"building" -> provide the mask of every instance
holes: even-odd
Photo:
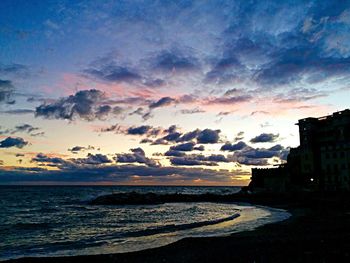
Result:
[[[258,185],[264,185],[265,190],[278,189],[301,189],[305,188],[309,189],[330,191],[337,190],[350,190],[350,109],[333,113],[332,115],[316,118],[310,118],[300,119],[297,124],[299,126],[300,146],[291,149],[287,161],[283,168],[261,169],[252,169],[252,179],[251,186]],[[275,178],[273,184],[269,185],[272,180],[271,178]],[[282,184],[278,187],[276,182]]]

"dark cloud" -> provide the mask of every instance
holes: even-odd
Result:
[[[87,165],[101,165],[111,163],[113,162],[105,155],[101,154],[94,154],[88,153],[87,157],[85,158],[81,158],[71,159],[69,160],[75,163],[76,164],[82,165],[80,164]]]
[[[32,162],[36,162],[41,164],[42,165],[50,166],[53,167],[57,167],[62,168],[60,169],[66,168],[72,165],[69,161],[62,159],[64,158],[58,157],[53,157],[46,155],[42,153],[38,153],[36,156],[31,159]]]
[[[75,146],[67,150],[73,153],[77,153],[82,151],[91,150],[95,150],[95,147],[94,147],[90,145],[86,147],[82,146]]]
[[[150,104],[149,107],[150,109],[154,109],[156,108],[168,106],[175,103],[176,101],[176,100],[170,97],[164,97],[162,98],[157,101]]]
[[[200,145],[195,147],[192,149],[199,151],[204,151],[205,149],[206,148],[202,145]]]
[[[205,129],[200,132],[199,133],[197,137],[197,142],[203,144],[218,143],[219,139],[219,133],[222,131],[218,130]]]
[[[120,125],[116,124],[105,128],[102,128],[98,131],[103,132],[118,132],[122,130],[122,127]]]
[[[197,159],[192,157],[185,156],[183,157],[176,157],[170,158],[170,161],[172,165],[189,166],[200,166],[198,165],[205,166],[215,166],[219,165],[215,162],[208,162],[200,160]]]
[[[196,108],[190,109],[183,109],[179,111],[183,114],[190,114],[203,113],[206,111],[201,109],[197,107]]]
[[[211,98],[206,101],[205,104],[218,104],[225,105],[225,104],[229,105],[233,105],[238,104],[243,102],[247,102],[251,100],[252,98],[252,96],[248,95],[240,95],[242,96],[228,97],[223,97]]]
[[[140,115],[140,116],[144,115],[144,109],[142,107],[138,107],[138,108],[130,113],[129,112],[130,117],[132,115]]]
[[[315,89],[298,88],[294,88],[287,92],[278,94],[275,96],[274,101],[278,103],[292,103],[305,102],[328,96],[329,95],[325,93]]]
[[[4,80],[0,79],[0,105],[1,103],[10,104],[14,104],[15,102],[13,99],[14,91],[15,89],[11,81],[9,80]]]
[[[310,84],[321,82],[332,77],[337,77],[350,73],[350,58],[334,57],[324,57],[319,49],[311,46],[313,45],[309,44],[279,51],[271,62],[263,67],[256,75],[256,81],[264,86],[290,85],[298,83],[303,79]]]
[[[216,116],[220,117],[221,116],[226,116],[231,114],[235,111],[222,111],[224,112],[219,112]]]
[[[141,140],[140,143],[140,144],[151,143],[153,142],[153,140],[148,138],[145,138]]]
[[[37,132],[41,129],[37,127],[33,127],[32,125],[28,124],[23,124],[15,126],[15,128],[3,130],[0,130],[0,134],[11,134],[22,133],[26,133],[33,137],[38,136],[42,136],[46,133],[42,132]]]
[[[7,137],[7,138],[1,141],[0,142],[0,148],[8,148],[13,147],[22,148],[28,144],[29,143],[22,138],[18,137]]]
[[[106,155],[100,154],[94,154],[88,153],[88,155],[84,158],[76,158],[64,159],[60,157],[52,157],[42,153],[40,153],[33,157],[31,161],[34,162],[38,163],[43,166],[56,167],[60,169],[68,169],[77,168],[83,166],[95,166],[108,164],[112,163],[112,159],[111,161]]]
[[[144,164],[151,167],[159,167],[160,165],[159,163],[154,160],[149,158],[145,156],[145,152],[140,148],[134,148],[136,149],[131,149],[132,153],[129,153],[117,154],[115,160],[119,163],[137,163]]]
[[[0,160],[0,165],[4,165],[4,161],[2,160]]]
[[[30,76],[31,74],[31,73],[30,69],[26,66],[22,64],[12,63],[14,64],[10,64],[4,65],[6,64],[0,64],[0,75],[4,75],[8,76],[8,75],[13,77],[20,78],[26,78]]]
[[[166,156],[168,156],[181,157],[186,155],[185,152],[176,150],[169,150],[163,154]]]
[[[221,162],[227,163],[228,162],[232,162],[236,161],[232,156],[228,157],[225,156],[221,154],[212,154],[207,156],[200,154],[193,154],[189,155],[184,155],[170,158],[170,162],[174,165],[178,165],[195,166],[199,165],[210,166],[216,166]]]
[[[231,171],[222,170],[218,171],[210,169],[196,168],[172,167],[154,167],[138,165],[110,165],[106,166],[76,166],[66,167],[62,170],[47,170],[39,167],[31,168],[19,167],[15,170],[11,171],[0,169],[0,181],[3,183],[26,183],[30,182],[35,183],[45,182],[60,183],[92,183],[106,182],[125,183],[130,182],[135,175],[145,179],[150,178],[151,175],[156,181],[154,182],[171,182],[179,179],[184,182],[191,182],[195,179],[201,178],[199,179],[215,182],[232,182],[232,176],[250,175],[247,173],[236,172],[234,175]]]
[[[115,61],[107,60],[106,60],[104,64],[98,63],[92,63],[91,67],[89,68],[84,70],[84,73],[88,76],[104,81],[111,82],[121,82],[132,83],[136,81],[140,81],[142,78],[136,71],[125,66],[118,65]]]
[[[167,84],[166,83],[164,80],[160,79],[150,79],[152,80],[148,80],[144,82],[144,85],[152,88],[158,88],[163,87]]]
[[[232,96],[240,93],[242,91],[236,88],[232,88],[234,89],[227,90],[224,94],[224,96]]]
[[[162,138],[162,140],[170,142],[174,142],[178,141],[182,134],[182,133],[175,131],[173,131],[171,132],[167,135]]]
[[[234,139],[235,142],[242,140],[244,137],[244,133],[242,130],[240,133],[239,131]]]
[[[287,156],[289,152],[289,148],[285,148],[278,144],[274,146],[271,146],[273,147],[267,149],[263,148],[254,148],[247,145],[243,148],[240,150],[236,150],[232,156],[231,155],[231,160],[238,162],[239,164],[248,165],[263,166],[268,164],[268,160],[271,158],[276,158],[282,160],[286,160]]]
[[[35,117],[42,117],[50,119],[62,119],[73,120],[78,118],[84,120],[91,121],[97,119],[102,119],[108,115],[111,110],[110,106],[106,105],[100,105],[104,102],[105,98],[104,93],[100,91],[95,89],[87,90],[78,91],[75,95],[71,95],[68,97],[62,98],[52,103],[47,104],[43,104],[37,107],[35,113]]]
[[[206,75],[204,81],[206,83],[221,85],[221,84],[225,84],[233,82],[238,79],[243,75],[246,70],[246,68],[234,55],[230,54],[227,56],[222,58],[215,63],[210,71],[206,73]]]
[[[253,112],[252,111],[250,115],[252,116],[257,115],[267,115],[270,113],[266,111],[254,111]]]
[[[201,130],[197,129],[192,131],[191,131],[183,134],[183,135],[176,140],[179,142],[181,142],[190,141],[197,138],[197,137],[201,132]]]
[[[192,151],[194,150],[194,146],[197,144],[193,142],[188,142],[186,143],[180,144],[170,147],[170,150],[177,151]]]
[[[16,115],[31,114],[35,113],[35,110],[29,109],[16,109],[12,110],[0,111],[0,113],[11,114]]]
[[[155,139],[157,140],[152,141],[151,145],[168,145],[169,143],[169,141],[162,139],[164,138],[158,138],[160,139]]]
[[[22,124],[24,125],[19,125],[15,127],[15,131],[18,132],[24,132],[31,133],[31,132],[39,130],[41,128],[35,127],[31,126],[33,125],[27,124]]]
[[[156,136],[162,132],[162,129],[160,128],[155,128],[151,126],[147,125],[140,125],[142,126],[132,127],[128,128],[127,130],[127,134],[130,135],[143,135],[152,136]]]
[[[279,138],[279,134],[265,133],[263,133],[251,139],[250,142],[255,143],[259,143],[274,142]]]
[[[228,142],[223,145],[220,150],[223,151],[235,151],[245,149],[243,148],[247,147],[247,144],[242,141],[239,142],[235,144],[228,143]]]
[[[165,73],[179,73],[192,72],[199,69],[200,65],[197,59],[191,56],[186,56],[178,52],[170,51],[163,51],[163,52],[155,57],[151,62],[154,69]]]
[[[219,136],[220,130],[204,129],[205,130],[196,129],[192,131],[184,133],[177,131],[177,127],[174,125],[165,130],[160,130],[157,135],[159,135],[165,133],[166,135],[153,141],[152,144],[155,145],[165,145],[171,142],[175,143],[174,142],[178,143],[183,142],[189,142],[193,143],[190,141],[196,140],[198,144],[203,144],[218,143],[219,141]],[[200,150],[204,149],[204,146],[199,146],[195,149]],[[142,128],[145,129],[147,128],[144,128],[149,126],[146,126]],[[143,131],[146,133],[149,131]]]

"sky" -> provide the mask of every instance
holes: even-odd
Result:
[[[164,185],[248,185],[251,168],[269,168],[285,162],[290,148],[299,146],[297,119],[309,117],[321,117],[349,107],[350,51],[350,2],[329,0],[319,1],[255,1],[251,0],[233,1],[115,1],[35,1],[1,0],[0,5],[0,184]]]

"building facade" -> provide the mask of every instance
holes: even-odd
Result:
[[[252,169],[252,186],[256,180],[258,177],[260,181],[266,179],[265,185],[269,186],[267,181],[271,181],[271,177],[276,177],[274,185],[278,180],[285,185],[286,181],[289,185],[283,187],[290,188],[306,188],[310,189],[331,191],[338,190],[350,190],[350,109],[336,112],[331,115],[318,118],[310,118],[300,119],[297,124],[299,126],[300,146],[291,149],[285,166],[283,172],[278,172],[277,168],[260,170],[261,169]],[[289,177],[284,179],[281,177]]]

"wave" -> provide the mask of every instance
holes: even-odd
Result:
[[[125,237],[132,237],[147,236],[156,234],[167,233],[177,231],[184,230],[201,227],[206,226],[213,225],[233,220],[239,217],[241,215],[239,213],[223,218],[198,222],[191,223],[185,224],[178,224],[180,225],[172,224],[166,225],[154,228],[149,228],[149,229],[132,232],[126,233],[122,235]]]
[[[51,228],[53,224],[51,223],[17,223],[11,226],[11,227],[15,229],[22,230],[39,230]]]

